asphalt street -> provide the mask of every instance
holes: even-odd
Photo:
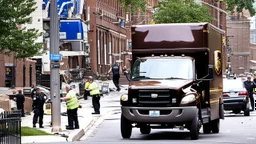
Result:
[[[250,117],[244,117],[243,114],[239,115],[229,114],[226,115],[225,120],[221,120],[221,130],[219,134],[201,134],[199,140],[192,141],[189,136],[188,131],[184,130],[184,131],[177,130],[161,129],[163,130],[156,129],[152,130],[151,134],[147,135],[141,135],[138,128],[134,128],[132,134],[131,139],[127,140],[122,140],[120,133],[120,113],[113,115],[104,121],[84,142],[87,144],[121,144],[119,143],[126,144],[139,144],[152,143],[163,144],[167,143],[180,144],[192,143],[199,144],[232,144],[256,144],[256,112],[253,112]]]
[[[98,127],[97,126],[88,138],[82,138],[80,142],[72,142],[75,144],[83,144],[81,143],[88,144],[146,144],[144,143],[151,144],[165,144],[169,143],[176,144],[256,144],[256,112],[251,113],[251,117],[244,117],[243,114],[238,115],[232,114],[225,114],[225,120],[221,120],[221,129],[219,134],[202,134],[202,128],[201,131],[200,138],[197,140],[190,140],[189,134],[187,130],[182,131],[178,130],[166,129],[158,130],[160,129],[153,129],[150,135],[141,135],[139,129],[135,128],[134,127],[131,139],[127,140],[122,139],[120,132],[120,112],[117,112],[112,115],[108,116]]]

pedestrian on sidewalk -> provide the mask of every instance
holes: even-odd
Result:
[[[36,125],[37,122],[39,117],[39,126],[40,128],[44,128],[43,125],[44,108],[44,105],[47,98],[42,92],[41,94],[41,90],[38,88],[36,88],[36,93],[33,97],[33,106],[32,104],[34,113],[33,122],[33,126],[35,129]]]
[[[251,77],[249,74],[247,77],[247,81],[244,81],[244,87],[246,88],[248,95],[250,99],[252,110],[252,112],[255,108],[255,104],[254,100],[253,93],[254,88],[256,88],[256,84],[252,81],[251,82]]]
[[[120,91],[119,83],[120,75],[120,68],[119,64],[115,63],[114,63],[107,73],[108,76],[109,74],[112,70],[113,79],[112,77],[113,82],[117,89],[117,91]]]
[[[94,109],[95,112],[91,114],[100,114],[100,99],[101,95],[99,94],[101,94],[99,89],[97,83],[93,81],[93,77],[91,75],[90,77],[89,75],[88,80],[90,84],[88,89],[85,89],[90,92],[90,96],[92,96],[92,100]]]
[[[18,90],[18,93],[15,98],[17,107],[17,109],[21,111],[21,116],[24,117],[25,116],[24,111],[24,106],[25,98],[23,94],[22,95],[22,90]]]
[[[79,102],[77,98],[76,94],[74,90],[71,90],[70,86],[68,86],[70,85],[66,86],[66,90],[67,94],[66,97],[60,99],[66,101],[67,109],[68,122],[68,126],[66,126],[66,129],[71,130],[75,128],[76,129],[79,129],[78,115],[77,113],[79,106]],[[75,127],[74,126],[75,124]]]

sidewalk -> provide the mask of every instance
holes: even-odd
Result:
[[[78,109],[78,114],[80,129],[70,130],[66,130],[64,126],[68,124],[67,116],[61,116],[61,126],[62,130],[63,131],[58,134],[64,134],[68,136],[68,138],[62,137],[60,135],[46,136],[26,136],[22,137],[22,143],[30,143],[57,142],[75,141],[79,140],[84,134],[86,129],[87,131],[89,126],[90,127],[101,117],[116,109],[120,109],[120,95],[126,92],[126,88],[123,87],[121,91],[119,92],[111,92],[103,97],[101,100],[101,115],[94,115],[90,114],[93,112],[91,97],[87,100],[80,100],[80,105],[81,103],[82,108]],[[51,117],[50,115],[44,115],[44,128],[39,130],[42,130],[46,132],[55,134],[51,132],[52,127],[50,127]],[[25,126],[32,127],[33,112],[32,115],[27,115],[26,117],[22,118],[22,126]],[[61,102],[61,112],[66,112],[66,106],[64,101],[62,104]],[[37,123],[37,127],[38,129],[38,125]]]

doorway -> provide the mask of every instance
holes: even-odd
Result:
[[[10,87],[14,86],[15,83],[14,82],[15,79],[14,66],[6,66],[5,69],[5,87]]]

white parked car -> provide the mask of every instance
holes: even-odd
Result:
[[[1,108],[0,109],[0,113],[4,112],[5,110]]]

